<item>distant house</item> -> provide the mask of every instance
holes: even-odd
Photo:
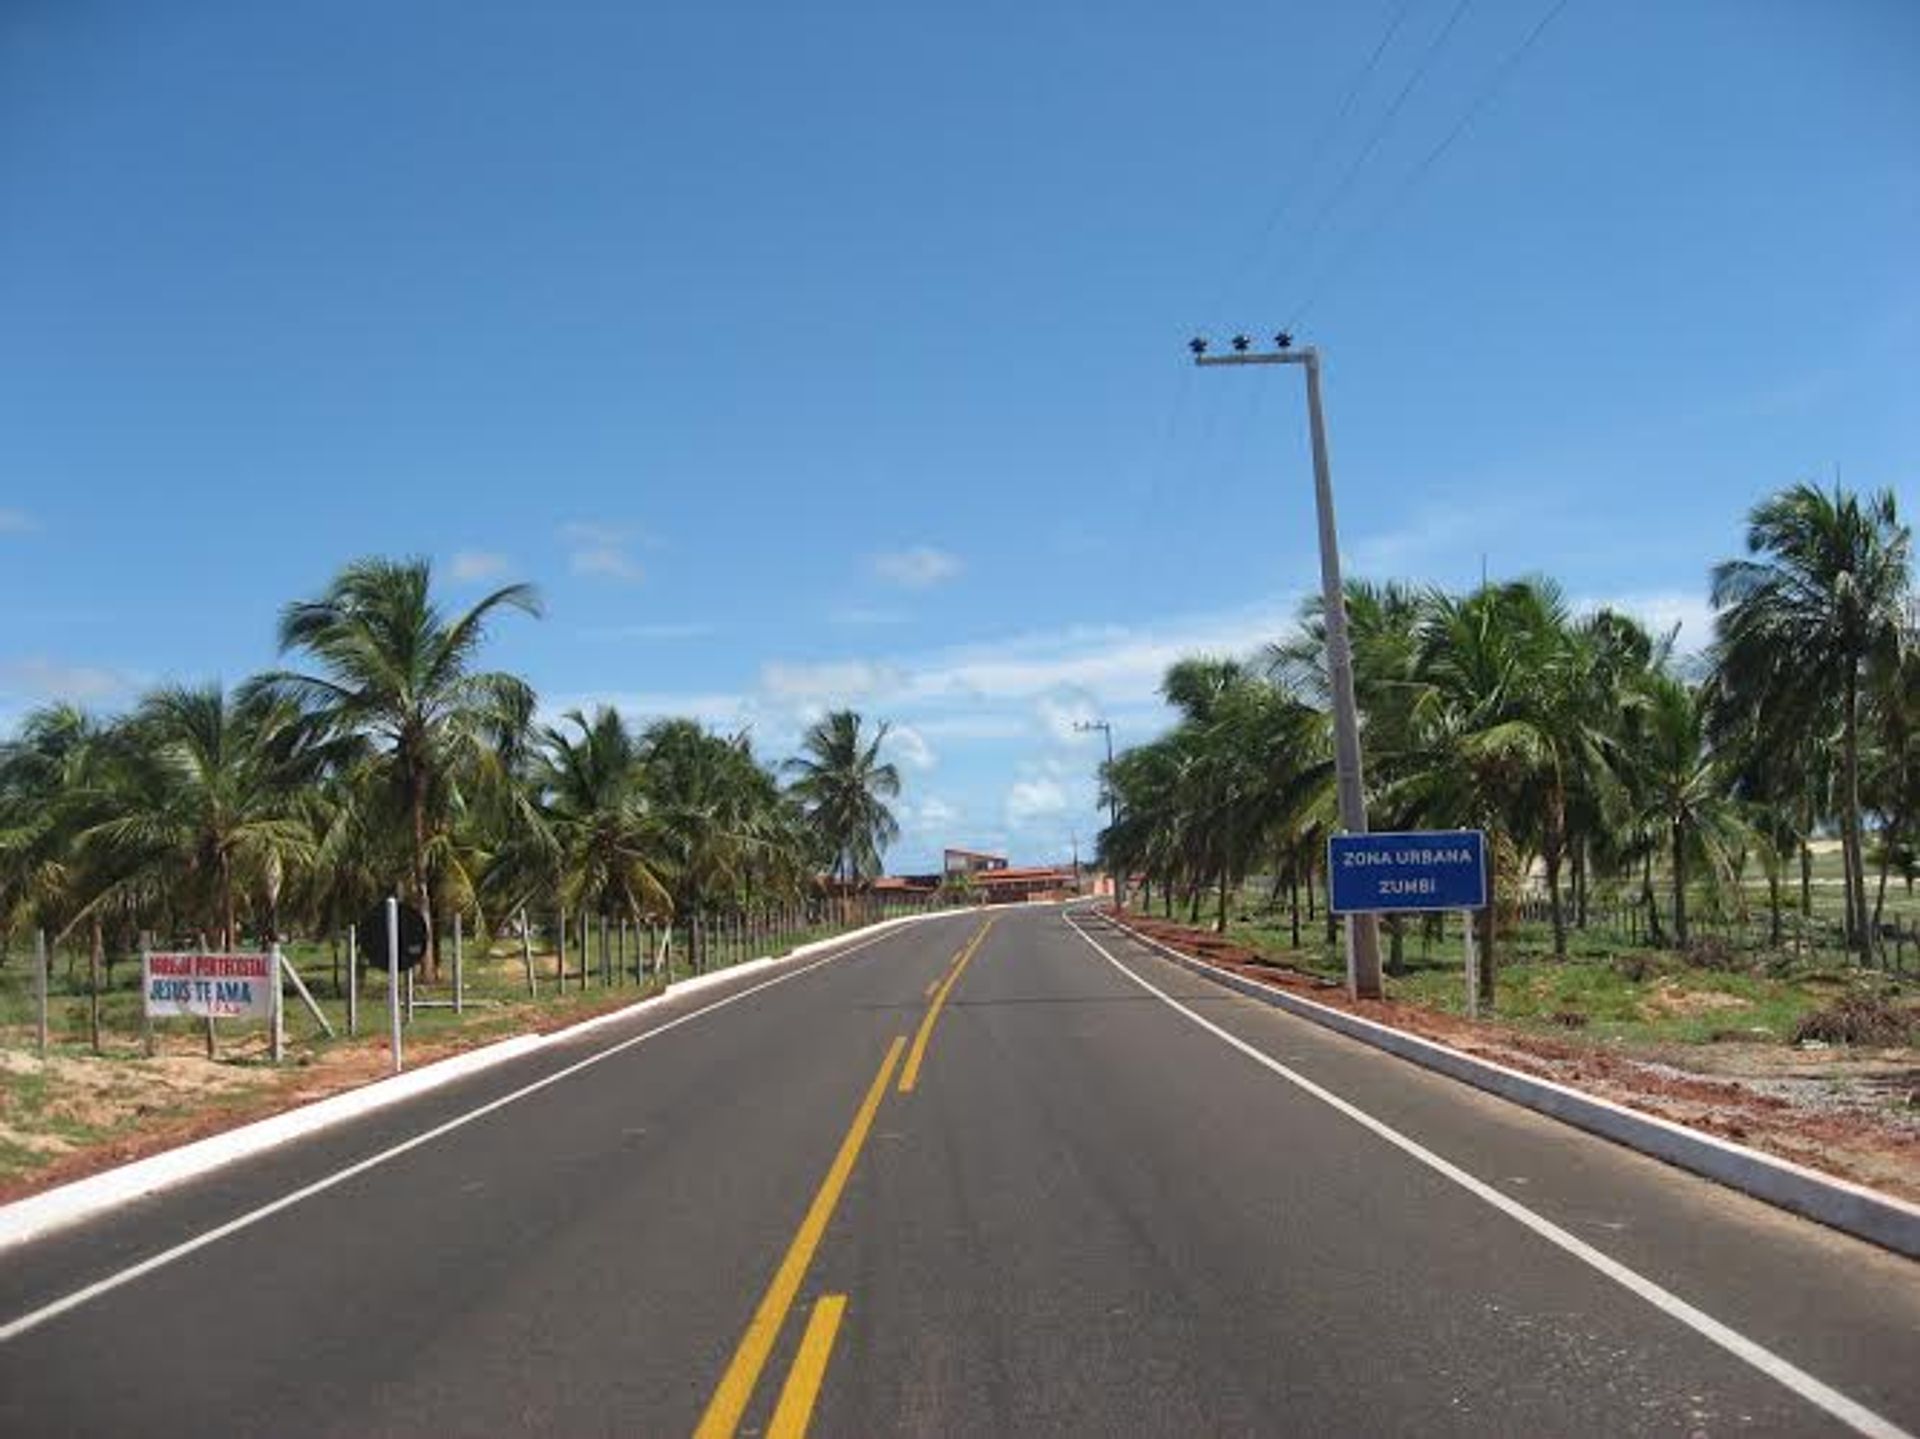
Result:
[[[1056,900],[1069,898],[1079,893],[1079,874],[1073,866],[1008,867],[1003,860],[999,866],[973,874],[973,883],[989,904],[1014,903],[1031,900]]]
[[[946,875],[977,875],[1008,868],[1008,858],[1004,855],[951,847],[944,850],[943,869]]]

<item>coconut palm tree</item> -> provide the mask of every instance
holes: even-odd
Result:
[[[261,677],[256,688],[298,700],[332,734],[367,739],[379,761],[379,778],[397,804],[408,837],[408,890],[429,923],[428,978],[438,977],[438,944],[433,922],[432,856],[448,837],[463,775],[498,768],[496,741],[533,711],[531,689],[517,676],[474,668],[490,619],[504,609],[539,614],[536,592],[524,583],[499,588],[451,618],[433,601],[429,563],[371,558],[348,565],[318,599],[290,604],[283,612],[278,631],[281,653],[300,652],[317,662],[320,672],[275,671]]]
[[[1839,730],[1841,755],[1838,813],[1846,864],[1847,926],[1851,942],[1865,955],[1874,944],[1866,903],[1862,830],[1861,734],[1863,697],[1872,687],[1876,673],[1896,660],[1911,586],[1911,531],[1900,523],[1891,490],[1863,498],[1836,486],[1830,493],[1805,482],[1767,497],[1750,512],[1746,541],[1749,558],[1724,561],[1712,571],[1712,600],[1717,609],[1714,655],[1717,683],[1735,704],[1753,710],[1763,727],[1779,736]]]
[[[1758,838],[1733,795],[1729,774],[1708,744],[1705,706],[1700,692],[1673,676],[1657,673],[1645,680],[1645,704],[1629,714],[1624,748],[1640,823],[1651,844],[1664,844],[1669,853],[1673,944],[1684,951],[1690,940],[1688,901],[1690,866],[1697,861],[1715,884],[1732,884],[1740,858]]]
[[[228,948],[239,943],[238,895],[249,888],[263,901],[261,914],[270,930],[276,927],[279,894],[290,869],[312,858],[312,833],[298,812],[298,787],[317,776],[318,756],[300,740],[300,716],[290,705],[262,692],[243,700],[216,683],[194,687],[168,686],[149,694],[126,722],[116,728],[111,782],[95,815],[74,836],[82,852],[99,857],[97,872],[112,879],[95,898],[121,893],[166,894],[175,913]]]
[[[831,859],[832,872],[850,884],[880,873],[884,849],[898,837],[899,826],[886,801],[898,795],[901,781],[896,766],[878,757],[890,727],[883,722],[873,727],[870,739],[857,712],[845,709],[831,712],[810,727],[802,739],[803,754],[788,761],[785,768],[795,776],[789,790],[800,802],[806,821]]]
[[[540,799],[539,818],[553,839],[562,903],[574,909],[625,912],[637,921],[649,914],[666,915],[672,903],[660,873],[661,836],[644,788],[640,746],[616,710],[602,706],[591,719],[576,709],[542,732],[540,757],[533,782]]]

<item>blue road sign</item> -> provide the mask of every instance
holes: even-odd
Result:
[[[1488,902],[1484,833],[1473,830],[1335,835],[1329,838],[1328,861],[1332,885],[1332,909],[1339,914],[1390,911],[1425,911],[1481,908]]]

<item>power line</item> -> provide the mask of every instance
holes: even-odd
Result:
[[[1298,177],[1298,183],[1288,187],[1257,230],[1254,240],[1228,274],[1228,278],[1208,308],[1215,310],[1231,288],[1259,258],[1274,233],[1292,212],[1306,190],[1305,180],[1313,173],[1318,158],[1346,117],[1412,8],[1414,0],[1401,0],[1364,64],[1353,78],[1340,102],[1314,135],[1307,148],[1306,170]]]
[[[1304,253],[1324,228],[1333,211],[1344,197],[1391,126],[1396,117],[1473,1],[1459,0],[1376,125],[1359,153],[1325,201],[1298,245],[1299,252]]]
[[[1570,0],[1555,0],[1521,42],[1502,60],[1447,134],[1417,163],[1379,209],[1371,223],[1323,273],[1287,321],[1287,329],[1296,328],[1317,301],[1346,270],[1362,248],[1378,233],[1402,202],[1478,116],[1561,11],[1565,9]]]

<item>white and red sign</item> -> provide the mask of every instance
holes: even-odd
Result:
[[[163,952],[147,954],[142,981],[146,1012],[151,1017],[191,1016],[271,1018],[272,1012],[272,971],[274,955],[263,953],[212,954]]]

